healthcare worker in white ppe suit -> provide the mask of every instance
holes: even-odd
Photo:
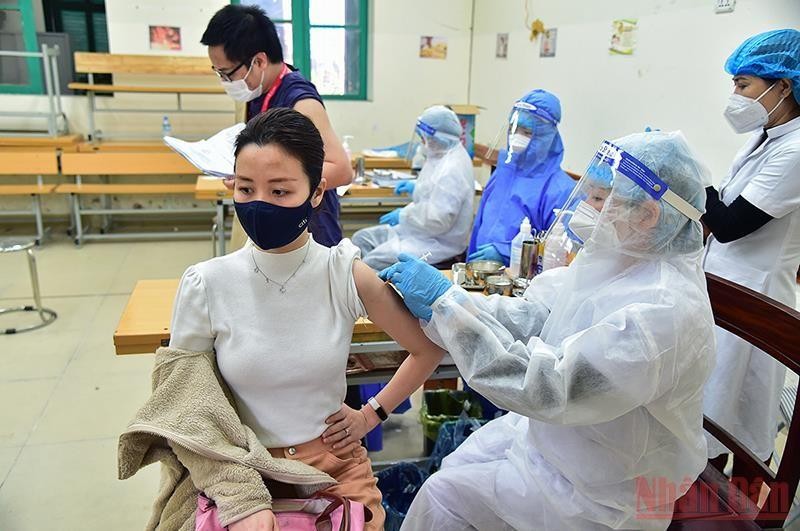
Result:
[[[377,271],[394,263],[401,252],[419,255],[430,253],[429,263],[437,263],[453,258],[466,250],[473,217],[474,180],[472,160],[460,141],[462,127],[456,114],[451,109],[438,105],[426,109],[416,122],[415,133],[420,137],[427,158],[416,181],[400,183],[396,189],[397,193],[411,193],[413,201],[409,205],[392,211],[380,218],[380,225],[360,230],[353,235],[352,242],[361,249],[363,262]]]
[[[600,212],[587,203],[579,205],[569,219],[570,231],[583,240],[583,247],[569,267],[557,267],[534,278],[523,298],[471,295],[448,282],[438,271],[410,255],[380,273],[402,291],[407,308],[425,322],[425,334],[449,351],[467,384],[510,413],[481,427],[462,444],[425,483],[414,500],[402,527],[406,530],[667,529],[676,498],[682,495],[705,467],[707,450],[702,428],[702,388],[714,362],[713,319],[700,261],[703,247],[700,217],[703,206],[705,171],[692,155],[681,133],[652,132],[632,135],[602,145],[592,164],[611,166],[613,182]],[[582,180],[567,203],[592,192]]]

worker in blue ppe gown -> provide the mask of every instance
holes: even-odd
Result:
[[[557,126],[561,119],[561,107],[558,98],[551,93],[541,89],[535,89],[516,102],[508,118],[507,134],[502,136],[502,142],[507,144],[507,149],[499,149],[497,166],[486,187],[476,216],[468,250],[468,260],[489,259],[509,264],[511,241],[518,232],[523,218],[528,217],[535,232],[547,229],[555,219],[554,209],[562,207],[576,183],[561,168],[564,149]]]
[[[361,249],[363,262],[377,270],[387,267],[396,261],[398,255],[404,252],[419,256],[429,253],[428,258],[431,263],[438,263],[452,258],[465,252],[473,217],[474,180],[472,160],[461,143],[462,127],[456,113],[440,104],[426,109],[416,122],[415,135],[422,144],[426,159],[416,181],[404,182],[397,185],[395,193],[409,193],[413,200],[410,204],[388,213],[380,218],[379,225],[357,231],[352,238],[354,244]]]
[[[666,529],[671,520],[675,500],[686,492],[707,464],[707,448],[702,426],[703,386],[714,364],[714,324],[701,261],[703,247],[701,218],[708,174],[697,160],[680,133],[638,133],[602,145],[591,165],[609,165],[613,179],[608,196],[592,204],[596,179],[583,179],[565,205],[581,198],[568,223],[584,245],[569,267],[558,267],[536,276],[522,298],[469,294],[418,258],[402,254],[399,262],[379,274],[402,292],[407,309],[424,321],[425,334],[448,351],[468,385],[510,412],[478,429],[425,481],[407,513],[402,530],[545,530]],[[563,208],[555,223],[562,223],[567,211]]]

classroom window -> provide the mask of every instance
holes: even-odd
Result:
[[[367,0],[239,0],[244,5],[259,5],[275,23],[283,45],[285,61],[294,65],[315,84],[321,95],[329,99],[366,99],[367,34]]]
[[[15,52],[41,52],[37,40],[31,0],[1,0],[0,5],[0,49],[6,53]],[[8,55],[0,55],[0,93],[38,94],[42,92],[42,63],[40,59],[33,57],[20,57]]]
[[[105,0],[43,0],[44,13],[46,30],[51,32],[68,33],[70,41],[71,52],[92,52],[105,53],[109,52],[108,33],[105,6]],[[101,73],[93,76],[94,83],[103,84],[113,84],[113,74]],[[65,75],[71,75],[73,80],[79,82],[88,82],[88,74],[73,73]],[[102,96],[112,97],[111,93]]]
[[[43,0],[46,30],[54,32],[61,32],[69,34],[72,51],[97,52],[109,52],[105,4],[105,0]]]

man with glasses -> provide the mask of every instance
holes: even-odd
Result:
[[[310,225],[314,240],[326,246],[336,245],[343,236],[338,217],[340,209],[336,188],[350,183],[353,175],[351,163],[329,120],[321,98],[314,85],[291,65],[284,63],[282,46],[274,24],[258,6],[228,5],[217,12],[210,21],[200,41],[208,47],[208,55],[226,93],[236,101],[246,103],[248,120],[270,108],[283,107],[291,108],[307,116],[318,129],[324,142],[325,154],[323,174],[326,184],[324,199],[312,218]],[[235,221],[232,249],[240,247],[245,238],[239,224]],[[230,180],[225,184],[231,188],[234,182]]]

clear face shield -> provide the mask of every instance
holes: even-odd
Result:
[[[547,111],[525,101],[519,101],[514,104],[507,120],[500,128],[494,139],[487,149],[486,158],[498,157],[502,149],[508,149],[503,162],[509,163],[515,160],[521,164],[531,153],[536,151],[536,138],[544,135],[539,134],[543,129],[552,130],[558,123]]]
[[[603,250],[641,258],[654,257],[693,251],[702,247],[702,231],[699,221],[702,213],[675,192],[648,167],[631,155],[608,141],[604,141],[545,236],[540,259],[543,271],[555,267],[568,265],[581,249]]]
[[[440,131],[420,118],[418,118],[415,124],[406,154],[406,159],[411,165],[412,169],[419,170],[428,156],[439,154],[444,152],[455,143],[460,142],[460,139],[454,135]]]

